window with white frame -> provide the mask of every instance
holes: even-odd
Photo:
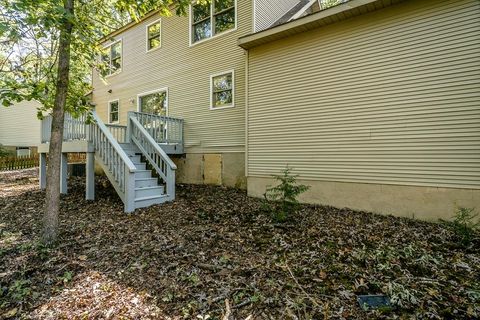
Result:
[[[147,51],[148,51],[152,50],[161,46],[161,20],[158,20],[146,26]]]
[[[122,67],[122,42],[123,41],[119,40],[104,48],[101,57],[101,61],[103,65],[102,68],[102,75],[105,76],[111,75],[120,72]]]
[[[139,112],[165,116],[167,115],[167,89],[161,89],[149,92],[138,95],[138,110]]]
[[[109,101],[109,123],[118,123],[119,121],[119,100]]]
[[[211,92],[211,109],[219,109],[234,106],[234,71],[231,71],[223,73],[214,75],[211,76],[211,86],[210,84]]]
[[[235,6],[236,0],[210,0],[205,3],[199,3],[191,6],[191,43],[195,43],[205,39],[210,38],[216,35],[229,30],[235,29],[236,25],[236,10]]]

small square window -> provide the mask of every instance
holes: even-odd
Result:
[[[161,22],[162,21],[158,20],[148,25],[146,30],[147,36],[146,34],[147,42],[147,51],[148,51],[152,50],[161,46]]]
[[[118,123],[119,121],[119,101],[117,100],[113,101],[110,101],[109,104],[109,123]]]
[[[211,76],[211,109],[217,109],[229,107],[234,107],[234,71],[228,72]]]

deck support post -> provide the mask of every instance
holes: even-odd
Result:
[[[134,172],[130,172],[127,165],[125,165],[125,196],[125,200],[124,202],[125,206],[124,211],[127,213],[133,212],[135,209],[135,174]]]
[[[86,155],[86,200],[94,200],[95,198],[95,171],[94,173],[95,168],[94,164],[95,162],[94,157],[94,153],[92,152],[87,152]]]
[[[67,185],[68,171],[68,153],[62,153],[61,158],[61,169],[60,176],[61,180],[60,181],[60,190],[61,194],[67,194],[67,189],[68,189]]]
[[[39,181],[41,191],[46,189],[46,153],[40,153],[39,156]]]
[[[125,137],[125,143],[131,143],[131,128],[130,119],[133,114],[130,110],[128,113],[127,111],[127,125]]]
[[[175,182],[175,170],[171,169],[173,168],[168,168],[167,171],[166,191],[170,202],[175,200],[175,187],[176,189]]]

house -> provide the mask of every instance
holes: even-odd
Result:
[[[153,112],[184,120],[185,153],[173,158],[178,167],[176,176],[178,182],[218,184],[246,188],[245,167],[246,51],[237,45],[238,38],[273,24],[294,6],[299,0],[255,0],[230,0],[224,2],[219,9],[213,4],[192,6],[187,16],[162,17],[156,12],[149,14],[139,23],[133,22],[108,36],[103,44],[106,50],[106,61],[111,67],[104,82],[98,74],[94,74],[92,100],[100,117],[107,123],[126,125],[127,113],[132,111]],[[157,98],[158,110],[153,110],[150,105]],[[211,97],[218,97],[217,102]]]
[[[260,196],[271,182],[270,175],[278,173],[287,164],[294,168],[301,182],[312,187],[303,197],[302,201],[424,219],[450,218],[458,207],[480,207],[480,1],[471,0],[372,1],[353,0],[323,11],[316,10],[314,0],[289,15],[299,17],[290,22],[241,38],[239,44],[248,51],[247,165],[248,189],[249,195]]]
[[[37,147],[40,142],[39,134],[40,132],[40,122],[37,117],[37,108],[40,107],[40,103],[32,100],[33,101],[23,101],[15,104],[9,107],[0,107],[0,145],[13,155],[20,156],[30,156],[36,154]]]
[[[154,12],[117,30],[101,41],[104,48],[102,77],[94,70],[92,100],[96,107],[97,124],[65,139],[64,151],[81,148],[88,153],[87,167],[93,166],[93,157],[100,162],[129,210],[174,199],[175,183],[219,184],[247,189],[251,196],[261,196],[274,175],[288,165],[293,167],[301,182],[311,186],[302,201],[427,219],[451,217],[456,206],[480,207],[480,3],[475,0],[352,0],[348,1],[270,0],[232,0],[192,6],[187,17],[162,17]],[[93,198],[92,185],[87,183],[87,198]],[[66,119],[70,128],[78,126],[73,119]]]

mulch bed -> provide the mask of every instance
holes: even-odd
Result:
[[[67,319],[356,319],[389,318],[480,318],[480,242],[477,238],[470,247],[463,248],[447,224],[430,223],[323,206],[302,206],[293,219],[279,225],[263,210],[261,200],[247,197],[246,192],[220,187],[181,185],[177,187],[177,200],[171,203],[139,210],[129,215],[123,214],[123,205],[105,178],[97,179],[96,192],[97,200],[93,202],[84,201],[84,180],[74,177],[69,183],[69,195],[62,197],[61,230],[59,245],[53,249],[43,247],[38,240],[41,228],[44,193],[39,190],[35,169],[0,174],[0,318]],[[357,301],[357,296],[364,294],[386,294],[390,299],[393,307],[363,312]]]

